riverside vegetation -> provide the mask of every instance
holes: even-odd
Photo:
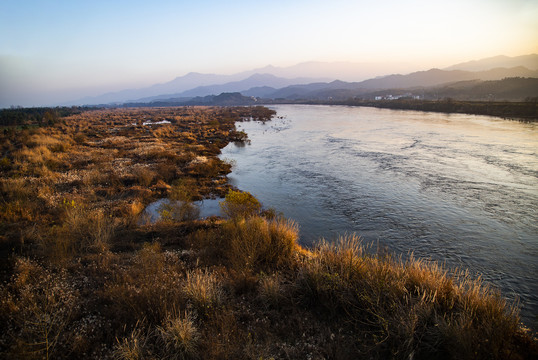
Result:
[[[0,295],[0,355],[12,359],[79,359],[350,359],[363,358],[384,359],[516,359],[537,358],[538,348],[533,335],[520,324],[516,306],[507,303],[498,292],[463,272],[448,273],[439,266],[412,257],[405,260],[371,250],[352,234],[307,250],[298,244],[299,229],[295,223],[262,206],[252,195],[231,188],[226,178],[233,165],[216,157],[229,141],[247,141],[247,134],[235,130],[235,122],[243,120],[269,120],[275,112],[262,107],[210,108],[169,108],[107,109],[75,111],[34,124],[25,120],[24,127],[4,127],[1,134],[0,225],[1,276]],[[220,205],[226,218],[198,219],[192,200],[226,196]],[[162,197],[177,201],[162,210],[161,220],[153,224],[140,221],[146,205]]]

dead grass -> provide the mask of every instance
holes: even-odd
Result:
[[[499,293],[463,272],[449,272],[435,264],[412,258],[403,260],[376,253],[351,235],[307,249],[298,246],[298,226],[271,211],[262,211],[258,201],[244,214],[227,219],[196,220],[194,212],[170,208],[170,220],[142,226],[138,218],[147,204],[163,197],[187,205],[206,196],[223,196],[231,193],[225,177],[232,165],[215,157],[231,138],[235,121],[242,117],[265,119],[270,112],[262,108],[166,108],[162,109],[107,109],[77,114],[51,127],[0,132],[0,250],[3,256],[0,270],[0,358],[48,358],[188,359],[358,359],[535,359],[538,355],[536,340],[520,326],[516,307],[506,302]],[[142,126],[143,121],[171,120],[167,126]]]
[[[164,326],[157,328],[166,348],[166,352],[170,355],[169,359],[176,359],[180,360],[187,359],[194,359],[199,358],[199,350],[200,334],[195,324],[196,317],[188,311],[184,311],[181,315],[176,315],[170,314],[165,323]]]
[[[277,269],[281,267],[290,265],[297,245],[298,235],[298,226],[292,221],[283,219],[269,220],[259,217],[250,217],[250,218],[227,222],[222,230],[223,238],[221,244],[224,254],[232,268],[239,270],[246,270],[253,271],[260,270]]]
[[[224,299],[224,294],[216,274],[205,269],[196,269],[191,271],[187,272],[184,284],[182,290],[188,301],[200,315],[205,315],[215,307],[222,303]]]
[[[66,330],[78,309],[77,293],[69,282],[66,271],[52,272],[26,258],[17,258],[15,265],[14,274],[8,286],[0,288],[2,294],[1,306],[4,319],[4,330],[6,334],[12,337],[7,353],[14,358],[48,358],[61,353],[56,350],[65,346],[69,334]]]

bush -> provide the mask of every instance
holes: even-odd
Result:
[[[167,221],[175,220],[178,221],[189,221],[196,220],[199,216],[200,212],[198,207],[190,201],[172,201],[164,202],[158,207],[158,212],[162,220]]]
[[[163,327],[158,327],[160,336],[165,345],[166,353],[169,354],[171,359],[191,359],[198,358],[198,349],[200,337],[200,334],[194,322],[195,318],[190,312],[185,311],[182,316],[175,316],[170,314]]]
[[[220,203],[221,211],[227,216],[232,219],[237,218],[244,218],[255,215],[259,213],[261,209],[261,205],[259,201],[252,195],[248,192],[243,192],[230,190],[226,196],[224,201]]]
[[[298,233],[298,228],[295,222],[286,219],[270,220],[259,217],[250,217],[250,218],[231,221],[224,225],[222,233],[222,239],[224,255],[232,267],[238,270],[263,270],[274,269],[290,264],[293,258],[293,254],[297,247]]]
[[[141,360],[146,358],[146,350],[148,339],[148,334],[143,333],[142,329],[138,327],[138,322],[128,337],[125,337],[121,340],[117,339],[117,343],[114,349],[113,354],[115,359],[122,360]]]
[[[3,320],[3,330],[12,335],[16,340],[9,351],[12,357],[31,358],[37,357],[48,358],[54,355],[58,347],[67,345],[64,336],[67,332],[66,328],[70,323],[78,309],[78,295],[74,288],[69,282],[65,271],[54,273],[45,269],[35,262],[25,258],[16,259],[14,274],[8,286],[0,288],[1,300],[1,311]]]
[[[101,209],[91,210],[73,201],[64,201],[63,206],[64,218],[62,226],[52,231],[50,236],[42,242],[43,251],[52,261],[60,261],[73,255],[88,252],[104,253],[109,250],[110,243],[115,233],[117,226],[114,218],[105,214]]]
[[[156,324],[161,323],[168,313],[184,304],[182,289],[184,268],[176,253],[162,251],[159,243],[146,243],[141,250],[137,251],[130,264],[117,271],[114,278],[105,284],[104,297],[112,303],[111,313],[115,319],[132,325],[136,319],[144,319],[150,324]]]
[[[215,274],[205,270],[199,269],[187,272],[185,282],[183,286],[183,292],[189,301],[200,314],[204,314],[211,308],[221,303],[223,299],[223,292]]]

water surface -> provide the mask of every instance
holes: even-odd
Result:
[[[511,299],[520,296],[525,322],[537,330],[538,290],[537,276],[538,254],[538,130],[537,125],[483,116],[445,114],[356,107],[283,105],[274,107],[278,117],[265,124],[254,122],[238,123],[239,127],[248,133],[252,145],[240,147],[232,144],[223,149],[221,157],[235,160],[236,165],[229,177],[234,185],[253,194],[267,207],[273,207],[299,223],[302,243],[309,246],[322,237],[330,240],[341,234],[356,232],[367,242],[375,242],[398,254],[413,252],[417,256],[439,261],[452,268],[465,268],[498,287]]]

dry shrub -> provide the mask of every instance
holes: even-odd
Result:
[[[58,348],[66,347],[66,329],[78,309],[78,294],[68,280],[67,273],[63,271],[53,273],[31,260],[24,258],[17,258],[14,273],[7,287],[0,288],[1,296],[2,317],[4,321],[4,331],[12,336],[9,352],[13,358],[48,358],[54,355]]]
[[[157,328],[161,338],[165,345],[166,353],[170,356],[167,358],[180,360],[187,359],[195,359],[199,357],[199,351],[200,333],[195,324],[195,317],[189,310],[178,316],[170,314],[162,327]]]
[[[68,151],[71,147],[72,141],[71,137],[66,135],[58,135],[48,134],[44,133],[45,130],[41,129],[35,134],[31,135],[26,144],[31,147],[37,148],[42,146],[47,147],[50,151],[55,152],[64,152]]]
[[[173,127],[169,125],[161,125],[151,130],[153,134],[153,135],[158,138],[163,138],[176,136],[176,134]]]
[[[175,179],[177,178],[177,173],[178,173],[176,165],[173,162],[172,164],[168,163],[159,163],[156,167],[156,171],[158,178],[163,180],[164,182],[169,183]]]
[[[159,243],[147,244],[141,250],[137,252],[131,263],[117,271],[115,278],[106,284],[104,295],[112,304],[111,311],[116,320],[131,324],[138,319],[145,319],[151,324],[159,324],[169,313],[175,309],[181,308],[184,303],[184,297],[182,292],[184,265],[176,253],[162,252]]]
[[[204,314],[211,308],[220,304],[223,300],[223,292],[216,274],[206,270],[197,269],[192,271],[187,272],[185,281],[182,290],[184,294],[189,301],[200,314]]]
[[[3,199],[16,200],[22,200],[27,198],[33,196],[34,192],[34,187],[29,184],[25,179],[21,178],[15,178],[13,179],[9,178],[7,179],[5,178],[0,180],[0,188],[2,195]]]
[[[140,215],[143,211],[145,207],[143,203],[138,199],[136,199],[131,202],[126,204],[121,208],[120,213],[123,220],[124,225],[128,227],[136,227],[139,222]]]
[[[147,358],[147,347],[149,338],[148,334],[144,333],[140,327],[138,322],[134,328],[128,336],[121,339],[117,339],[117,343],[114,348],[113,353],[114,358],[120,360],[141,360]]]
[[[135,154],[146,160],[155,160],[161,158],[165,158],[169,156],[170,152],[162,145],[147,144],[143,144],[137,147],[134,151]]]
[[[294,253],[297,247],[298,233],[298,226],[293,221],[284,219],[270,220],[259,217],[251,217],[246,219],[242,219],[235,221],[230,221],[223,226],[222,237],[222,246],[225,256],[229,263],[234,269],[241,270],[262,270],[275,269],[288,265],[292,262]]]
[[[63,234],[68,237],[76,250],[83,251],[94,251],[101,252],[107,250],[116,230],[115,220],[99,209],[93,210],[86,209],[83,205],[79,205],[74,203],[67,203],[64,217]]]
[[[41,145],[31,148],[24,147],[15,154],[17,160],[23,162],[27,162],[36,165],[44,164],[54,159],[54,156],[47,146]]]
[[[259,284],[259,296],[266,305],[275,307],[279,305],[282,300],[284,296],[283,295],[279,277],[277,274],[272,276],[265,276],[260,279]]]
[[[44,211],[42,201],[36,201],[36,186],[20,177],[15,179],[0,179],[0,195],[3,201],[0,204],[0,218],[7,222],[14,223],[20,221],[34,221],[39,214]]]
[[[189,221],[196,220],[199,216],[200,212],[198,207],[190,201],[181,201],[172,201],[164,202],[159,206],[158,212],[162,221]]]
[[[146,167],[139,167],[134,170],[134,174],[136,177],[139,184],[147,187],[151,185],[156,177],[157,174],[151,170]]]
[[[222,212],[227,216],[232,219],[237,218],[243,218],[256,215],[260,212],[261,208],[260,202],[252,195],[248,192],[243,192],[231,190],[226,194],[224,201],[220,203],[220,207]]]
[[[41,250],[52,262],[59,263],[75,255],[89,252],[103,254],[107,253],[117,228],[116,220],[99,209],[91,210],[73,201],[64,201],[63,208],[63,221],[61,226],[52,228],[49,236],[43,238],[41,245]]]
[[[90,186],[104,184],[107,182],[107,174],[105,173],[100,169],[96,168],[92,168],[83,172],[82,179],[82,183],[87,186]]]
[[[296,283],[296,297],[309,306],[320,307],[333,318],[344,317],[361,339],[361,348],[368,348],[372,355],[380,357],[397,355],[398,358],[434,358],[442,355],[448,358],[504,358],[509,355],[519,334],[517,310],[508,304],[499,294],[463,273],[449,274],[434,263],[430,264],[411,258],[406,261],[368,254],[357,237],[349,236],[337,240],[333,245],[323,242],[312,252],[312,256],[302,259]]]

